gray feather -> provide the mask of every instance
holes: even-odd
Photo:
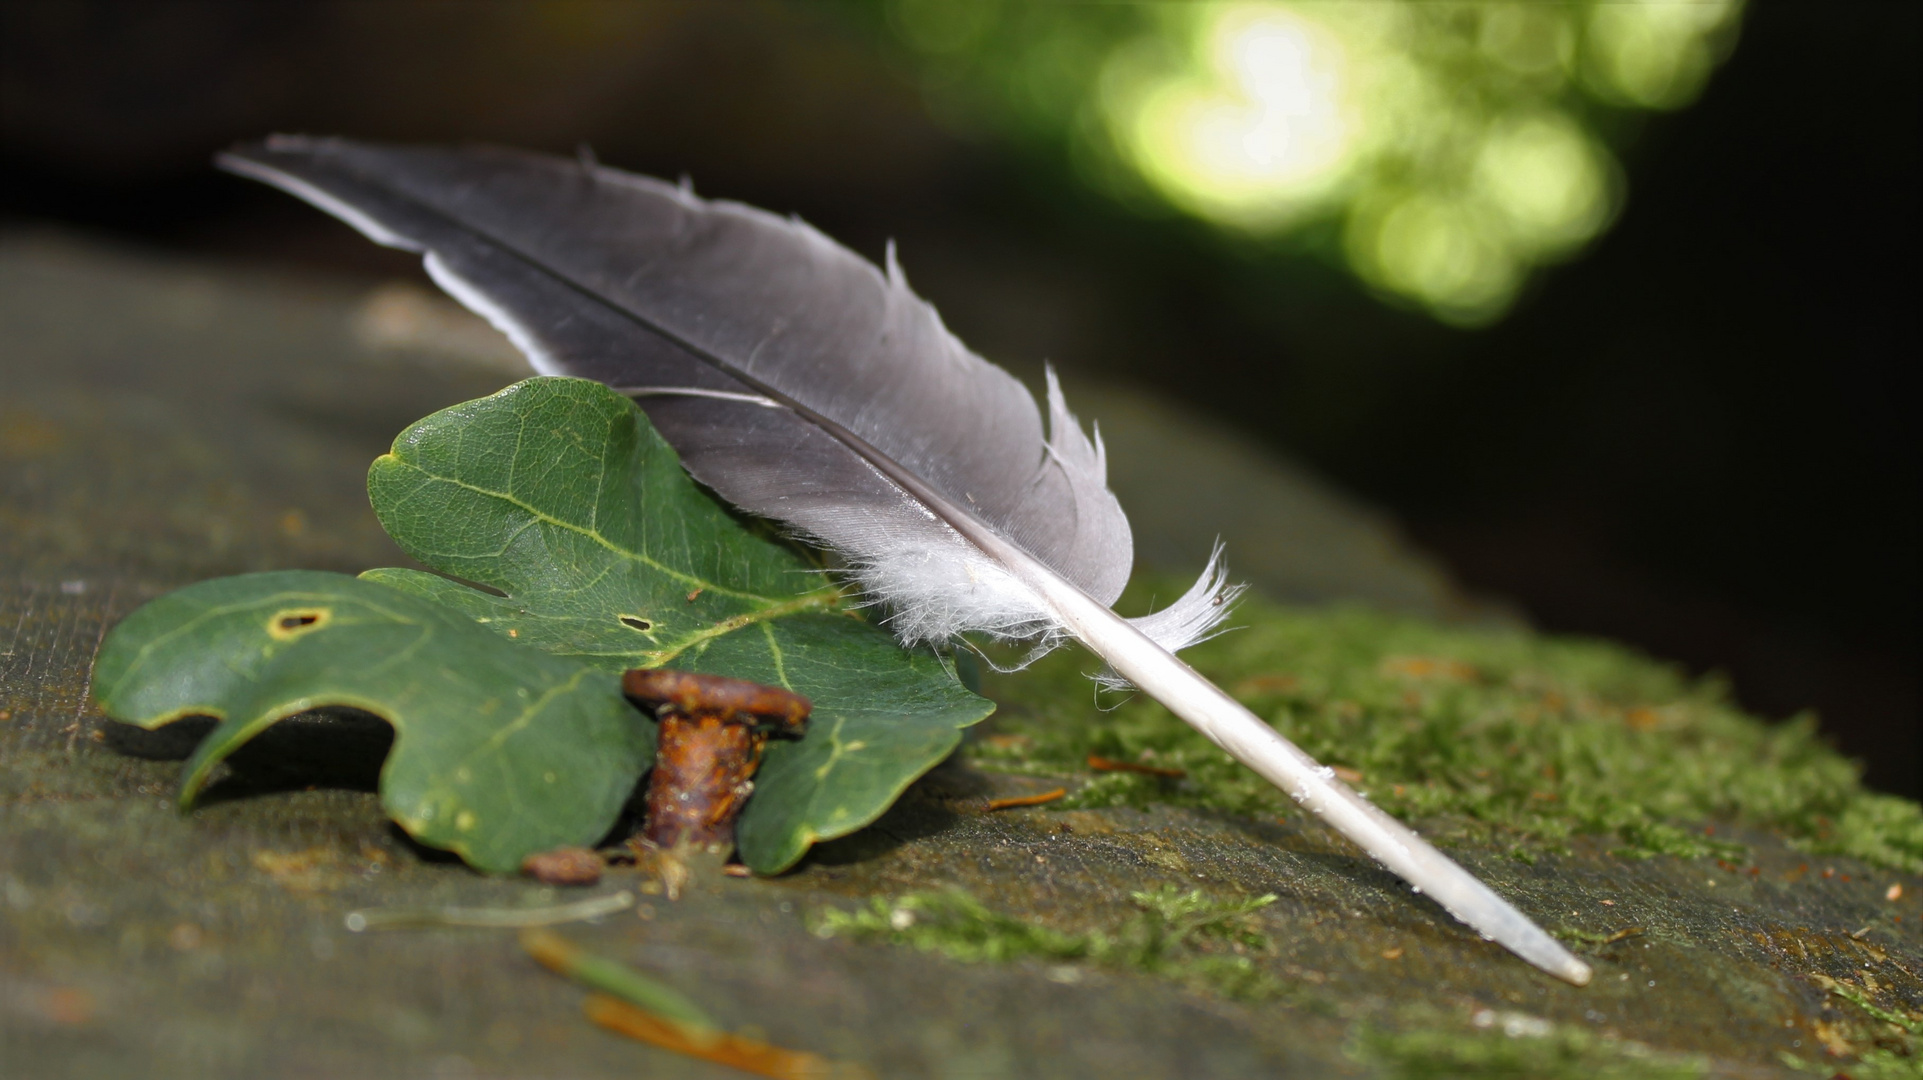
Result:
[[[507,330],[542,372],[593,378],[631,391],[695,476],[747,511],[782,521],[845,552],[859,567],[972,558],[949,518],[970,514],[1106,605],[1118,597],[1133,564],[1130,527],[1106,484],[1099,450],[1060,409],[1051,447],[1034,399],[1016,379],[967,350],[891,266],[886,273],[802,223],[742,205],[696,198],[688,189],[593,164],[500,149],[388,147],[333,139],[279,137],[223,155],[222,166],[284,187],[343,217],[383,244],[426,252],[436,280]],[[936,637],[958,628],[1032,633],[1039,618],[1021,609],[971,614],[966,567],[917,586],[875,581],[883,595],[905,609],[923,592],[945,594],[962,626],[941,615],[913,637]],[[877,454],[925,483],[935,500],[912,496],[876,460]]]

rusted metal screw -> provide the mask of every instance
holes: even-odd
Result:
[[[811,705],[808,699],[785,690],[743,680],[660,669],[636,669],[624,673],[623,692],[653,710],[659,724],[656,756],[647,793],[647,818],[643,835],[650,842],[669,849],[683,842],[705,847],[732,848],[735,822],[753,788],[752,777],[760,763],[766,740],[771,737],[799,738],[804,732]]]

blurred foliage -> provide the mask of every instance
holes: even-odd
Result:
[[[1452,325],[1485,325],[1506,313],[1534,268],[1568,258],[1610,226],[1622,198],[1623,182],[1611,145],[1622,140],[1624,114],[1681,108],[1694,100],[1735,41],[1742,0],[1683,3],[1425,3],[1019,4],[995,0],[884,0],[887,25],[910,57],[932,114],[952,128],[1016,134],[1064,146],[1085,181],[1144,211],[1176,210],[1265,243],[1298,234],[1334,236],[1327,249],[1384,298],[1417,305]]]

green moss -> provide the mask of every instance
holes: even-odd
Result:
[[[1850,1080],[1918,1080],[1923,1077],[1923,1061],[1904,1057],[1884,1050],[1871,1050],[1846,1067],[1847,1071],[1839,1070],[1834,1061],[1812,1060],[1786,1052],[1778,1055],[1780,1063],[1791,1069],[1825,1077],[1843,1076]]]
[[[1923,1080],[1923,1056],[1918,1036],[1923,1036],[1923,1015],[1880,1006],[1870,993],[1848,981],[1815,974],[1813,981],[1827,990],[1830,995],[1848,1008],[1839,1007],[1819,1024],[1819,1034],[1833,1056],[1856,1057],[1845,1073],[1855,1080]],[[1835,1070],[1821,1062],[1807,1062],[1792,1055],[1784,1055],[1784,1064],[1800,1070],[1830,1074]],[[1892,988],[1886,981],[1879,986],[1873,976],[1865,976],[1865,984],[1885,994]]]
[[[1915,803],[1865,791],[1857,767],[1823,744],[1811,716],[1771,725],[1741,712],[1718,679],[1689,679],[1676,669],[1611,643],[1510,631],[1448,627],[1359,609],[1293,609],[1250,598],[1236,612],[1235,630],[1184,654],[1193,664],[1321,761],[1361,773],[1357,786],[1398,817],[1493,825],[1518,857],[1560,848],[1575,833],[1612,837],[1624,855],[1740,858],[1745,849],[1703,829],[1703,822],[1728,822],[1777,831],[1806,851],[1854,856],[1883,867],[1923,873],[1923,812]],[[1159,706],[1138,694],[1104,712],[1083,673],[1095,666],[1086,653],[1065,649],[1021,673],[989,675],[985,689],[1006,704],[991,737],[974,741],[967,752],[979,768],[1084,780],[1061,808],[1170,803],[1250,815],[1289,815],[1293,804]],[[1090,755],[1187,770],[1180,780],[1089,769]]]
[[[967,962],[1003,962],[1032,959],[1132,970],[1172,979],[1238,999],[1271,997],[1280,989],[1273,979],[1258,970],[1249,955],[1269,952],[1272,944],[1249,915],[1276,900],[1273,895],[1222,900],[1167,886],[1130,895],[1137,912],[1114,928],[1067,933],[991,910],[968,893],[957,890],[872,898],[868,906],[851,912],[832,908],[819,911],[813,926],[817,935],[907,945]]]
[[[1688,1080],[1709,1075],[1709,1061],[1699,1056],[1661,1053],[1637,1043],[1604,1038],[1587,1031],[1516,1014],[1481,1014],[1478,1019],[1489,1021],[1480,1030],[1419,1029],[1393,1032],[1364,1027],[1359,1033],[1351,1053],[1397,1080],[1501,1080]]]

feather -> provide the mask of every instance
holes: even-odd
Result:
[[[1214,631],[1234,595],[1217,549],[1200,581],[1167,609],[1130,621],[1110,610],[1133,566],[1127,518],[1107,486],[1104,446],[1071,415],[1052,370],[1047,377],[1047,421],[1018,380],[969,351],[909,288],[891,247],[880,269],[801,222],[596,164],[491,148],[407,148],[303,137],[277,137],[221,155],[221,166],[299,195],[385,245],[423,253],[432,279],[507,334],[540,372],[597,379],[633,396],[696,478],[743,510],[779,521],[837,552],[904,642],[943,642],[966,631],[1051,644],[1073,636],[1109,663],[1108,683],[1136,685],[1470,925],[1548,971],[1582,985],[1590,969],[1480,882],[1352,790],[1173,654]]]

